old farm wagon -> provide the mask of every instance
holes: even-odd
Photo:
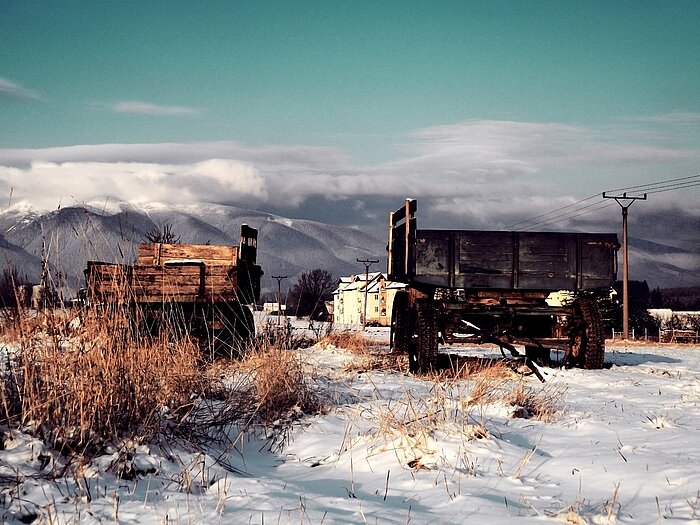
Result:
[[[254,332],[253,315],[248,306],[259,298],[261,269],[256,263],[257,243],[257,230],[242,224],[239,246],[151,243],[140,244],[137,264],[130,265],[89,261],[85,271],[87,298],[89,305],[106,310],[126,312],[131,323],[151,334],[160,333],[165,330],[176,336],[186,334],[197,338],[201,347],[214,355],[236,355]]]
[[[408,198],[403,207],[389,215],[388,272],[390,279],[407,283],[408,290],[395,297],[392,315],[391,345],[396,352],[408,352],[411,371],[419,372],[437,368],[439,343],[493,343],[517,357],[521,357],[535,370],[532,360],[549,362],[552,349],[562,350],[564,365],[595,369],[604,365],[604,326],[596,295],[609,292],[616,278],[618,240],[615,234],[596,233],[523,232],[417,229],[415,216],[417,202]],[[569,300],[553,302],[554,294]],[[515,345],[525,346],[524,357]]]

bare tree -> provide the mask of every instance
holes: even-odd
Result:
[[[331,273],[325,270],[319,269],[315,269],[310,271],[302,273],[298,278],[296,283],[292,289],[291,294],[292,301],[296,304],[296,314],[299,316],[309,316],[313,319],[317,319],[324,312],[324,306],[323,301],[332,299],[332,291],[334,290],[336,283]]]
[[[172,224],[166,222],[162,227],[155,227],[145,233],[144,237],[147,242],[155,243],[178,244],[181,242],[181,236],[176,234],[173,230]]]

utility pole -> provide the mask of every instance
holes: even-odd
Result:
[[[364,307],[362,321],[362,327],[364,332],[366,326],[366,312],[367,308],[368,288],[368,278],[369,268],[371,265],[379,262],[378,260],[364,259],[359,259],[358,257],[357,262],[363,263],[365,266],[365,284],[364,303]]]
[[[629,337],[629,311],[628,288],[629,277],[628,256],[628,228],[627,224],[628,214],[628,210],[635,200],[647,200],[647,193],[644,193],[643,196],[628,196],[626,192],[621,195],[606,195],[606,191],[602,193],[603,198],[607,198],[614,199],[620,206],[622,211],[623,233],[623,339],[627,340]]]
[[[281,298],[280,300],[281,292],[281,279],[285,279],[289,276],[284,275],[286,276],[272,276],[270,277],[277,280],[278,288],[277,301],[278,305],[277,324],[278,328],[279,328],[281,320]]]

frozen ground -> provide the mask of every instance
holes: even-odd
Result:
[[[605,354],[611,368],[598,371],[548,369],[545,385],[531,377],[492,380],[491,398],[485,394],[483,377],[441,384],[395,372],[368,371],[347,365],[362,359],[341,348],[315,346],[301,352],[316,387],[329,399],[327,414],[303,417],[282,442],[273,443],[258,431],[241,436],[232,431],[230,445],[213,445],[202,451],[166,443],[138,448],[130,461],[136,476],[133,480],[118,479],[113,472],[118,452],[69,469],[55,480],[49,474],[63,465],[41,442],[17,431],[5,432],[0,454],[0,517],[4,523],[65,523],[183,524],[188,523],[328,523],[660,523],[700,523],[700,348],[677,346],[616,346]],[[505,402],[507,392],[516,388],[556,409],[548,422],[520,417],[523,409]],[[382,341],[386,329],[372,329],[374,338]]]

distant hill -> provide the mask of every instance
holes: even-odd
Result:
[[[169,223],[184,243],[238,244],[240,225],[245,223],[259,230],[258,260],[265,272],[262,284],[264,291],[277,290],[271,275],[288,275],[282,286],[291,287],[301,272],[316,268],[327,270],[337,277],[363,271],[363,266],[356,259],[380,259],[374,270],[384,270],[386,266],[386,240],[364,231],[312,221],[287,218],[269,213],[224,205],[206,204],[180,205],[112,203],[108,206],[74,206],[42,213],[26,209],[13,208],[0,212],[0,260],[3,266],[14,265],[34,283],[39,278],[43,251],[59,275],[73,292],[83,284],[82,272],[88,259],[132,263],[138,246],[147,232]],[[634,238],[630,240],[630,279],[648,282],[650,288],[676,288],[700,285],[700,261],[697,254],[674,247]],[[618,278],[621,274],[622,255]]]
[[[683,249],[649,241],[637,238],[630,238],[629,242],[630,246],[629,254],[630,260],[630,279],[648,282],[650,288],[658,287],[663,288],[680,288],[696,286],[700,286],[700,255]],[[618,278],[622,278],[622,251],[618,256],[619,265]]]

